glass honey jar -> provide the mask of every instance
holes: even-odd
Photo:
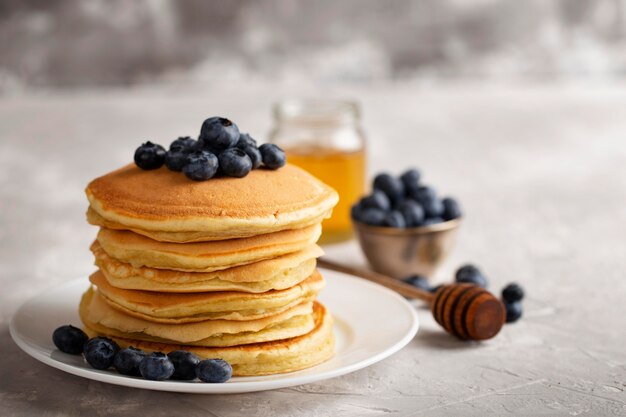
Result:
[[[360,126],[360,110],[357,102],[347,101],[319,100],[291,100],[277,103],[273,109],[274,127],[269,136],[269,142],[277,144],[285,150],[289,163],[299,166],[332,187],[338,192],[340,199],[333,211],[332,217],[324,221],[321,243],[334,243],[352,238],[352,229],[350,217],[350,206],[364,194],[366,171],[366,152],[365,139]]]

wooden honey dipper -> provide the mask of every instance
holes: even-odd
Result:
[[[348,266],[321,258],[317,260],[319,266],[332,270],[358,276],[389,288],[406,297],[420,299],[431,304],[431,311],[436,321],[449,333],[463,340],[485,340],[494,337],[501,329],[505,321],[506,312],[503,303],[488,291],[476,285],[471,284],[459,283],[441,286],[434,294],[401,281],[370,270]]]

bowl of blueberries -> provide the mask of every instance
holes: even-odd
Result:
[[[374,178],[372,193],[360,199],[351,207],[351,216],[355,232],[363,252],[374,270],[383,274],[400,279],[412,275],[431,276],[451,251],[456,239],[456,234],[462,219],[462,211],[457,200],[450,197],[440,198],[434,188],[422,183],[420,172],[416,169],[410,169],[397,177],[384,172]]]

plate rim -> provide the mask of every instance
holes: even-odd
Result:
[[[355,363],[317,373],[289,377],[287,373],[285,378],[262,381],[238,381],[222,384],[212,384],[177,381],[153,381],[137,378],[122,376],[112,372],[81,368],[55,359],[50,356],[40,352],[37,348],[21,338],[17,329],[16,319],[22,310],[28,303],[44,294],[66,286],[76,285],[78,281],[84,282],[84,277],[70,280],[58,285],[49,287],[24,301],[12,315],[9,325],[10,334],[13,340],[20,349],[33,358],[47,365],[73,375],[96,381],[122,386],[160,391],[202,394],[221,394],[255,392],[291,387],[320,381],[348,374],[363,369],[383,360],[396,353],[408,344],[415,336],[419,329],[419,321],[416,309],[405,299],[400,295],[389,289],[376,283],[346,273],[319,268],[322,273],[327,272],[340,275],[344,279],[363,285],[368,286],[397,300],[407,313],[411,320],[410,329],[403,337],[387,348]]]

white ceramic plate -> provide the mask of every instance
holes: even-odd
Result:
[[[65,324],[81,325],[77,310],[80,297],[89,284],[86,278],[73,281],[45,292],[23,304],[14,315],[10,325],[11,335],[19,347],[39,361],[66,372],[94,380],[130,387],[177,392],[200,393],[237,393],[258,391],[288,387],[336,377],[361,369],[388,357],[402,348],[414,337],[418,329],[418,320],[415,310],[404,298],[381,286],[352,276],[332,271],[322,270],[328,284],[319,297],[335,318],[335,332],[337,339],[335,356],[327,362],[305,370],[290,373],[258,377],[236,377],[224,384],[211,384],[198,382],[166,381],[150,381],[134,377],[122,376],[113,370],[101,371],[93,369],[80,357],[59,352],[53,344],[51,338],[54,329]]]

